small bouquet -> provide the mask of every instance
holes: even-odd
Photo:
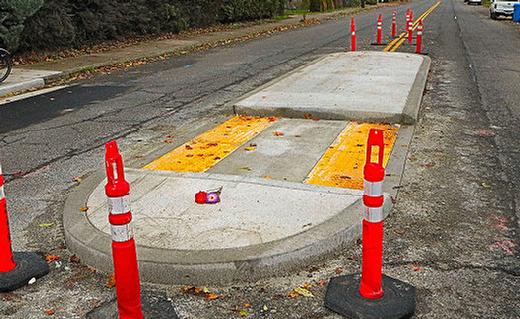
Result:
[[[199,191],[199,192],[195,194],[195,202],[198,204],[216,204],[220,202],[220,195],[222,191],[223,187],[220,187],[220,188],[212,190],[203,191]]]

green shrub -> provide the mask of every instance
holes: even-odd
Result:
[[[129,36],[177,32],[193,27],[202,27],[222,23],[268,18],[283,14],[285,0],[109,0],[0,0],[0,40],[11,49],[30,50],[65,47],[78,47],[108,40],[121,39]]]
[[[0,0],[0,39],[2,47],[12,50],[16,50],[19,45],[20,37],[24,29],[24,24],[25,20],[39,10],[42,6],[44,2],[43,0]]]
[[[321,10],[321,0],[310,0],[309,7],[309,11],[314,12],[320,12]]]
[[[283,13],[284,7],[284,0],[266,0],[262,1],[254,0],[224,0],[219,15],[219,21],[224,22],[232,22],[258,19],[269,18]]]

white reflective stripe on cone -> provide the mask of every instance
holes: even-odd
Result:
[[[4,199],[5,197],[5,195],[4,186],[0,186],[0,200]]]
[[[123,196],[121,197],[109,197],[108,200],[109,204],[110,212],[115,215],[120,214],[124,214],[130,212],[130,206],[128,196]]]
[[[368,221],[369,222],[375,223],[383,221],[384,216],[383,213],[383,207],[366,207],[365,205],[364,215],[364,219]]]
[[[111,229],[112,239],[115,242],[124,242],[128,241],[133,238],[132,228],[131,230],[130,224],[125,224],[127,225],[111,225]]]
[[[352,32],[353,37],[356,33],[354,32]]]
[[[365,180],[364,181],[364,195],[366,195],[372,197],[378,197],[383,195],[383,182],[369,182]]]

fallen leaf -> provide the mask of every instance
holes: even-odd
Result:
[[[245,308],[252,308],[252,304],[248,303],[246,303],[242,306]]]
[[[42,228],[48,228],[53,226],[55,224],[53,223],[44,223],[37,225]]]
[[[93,267],[87,265],[86,267],[88,271],[93,272],[91,273],[96,273],[97,271],[97,269]]]
[[[45,262],[51,263],[49,262],[57,261],[61,259],[61,257],[56,255],[46,255],[45,260],[47,261]]]
[[[416,272],[422,271],[423,268],[417,265],[412,265],[412,270]]]
[[[240,310],[239,313],[240,317],[247,317],[251,314],[246,310]]]
[[[73,182],[80,183],[81,183],[82,179],[81,177],[75,177],[74,179],[73,177]]]
[[[116,285],[115,273],[112,273],[109,277],[106,283],[105,282],[105,287],[110,288],[114,288]]]
[[[222,296],[222,295],[210,292],[210,291],[207,287],[199,288],[201,287],[190,286],[186,286],[182,288],[182,292],[189,294],[197,296],[201,296],[205,298],[207,300],[215,300],[223,297]]]
[[[55,314],[55,311],[52,309],[48,309],[44,311],[46,315],[51,316]]]
[[[240,170],[249,171],[253,170],[252,169],[248,167],[241,167]]]
[[[215,293],[208,293],[210,292],[206,293],[205,298],[208,300],[215,300],[220,298],[221,296]]]
[[[81,262],[79,257],[75,256],[77,255],[72,255],[71,257],[70,255],[69,261],[72,263],[79,263]]]
[[[310,290],[312,288],[312,284],[307,282],[301,287],[308,290]]]
[[[344,271],[343,268],[339,267],[335,268],[335,273],[339,275],[340,274]]]
[[[87,207],[81,207],[79,210],[82,212],[87,212],[89,208]]]
[[[319,285],[322,286],[322,287],[327,285],[328,284],[328,280],[323,279],[319,281]]]
[[[289,297],[294,298],[299,296],[310,297],[314,297],[314,295],[307,289],[301,287],[297,287],[299,288],[296,288],[292,291],[289,293]]]
[[[193,147],[189,145],[185,145],[185,148],[188,150],[192,150],[193,148]]]
[[[396,229],[393,231],[399,235],[402,235],[406,233],[406,230],[401,228],[397,228],[399,229]]]
[[[256,150],[256,147],[249,146],[244,149],[247,151],[252,151]]]
[[[284,136],[284,133],[279,131],[274,131],[273,134],[275,136]]]

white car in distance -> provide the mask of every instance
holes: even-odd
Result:
[[[492,0],[492,2],[489,11],[490,9],[490,18],[494,20],[495,20],[500,16],[508,17],[512,17],[513,16],[514,4],[519,2],[518,1],[504,0]]]

